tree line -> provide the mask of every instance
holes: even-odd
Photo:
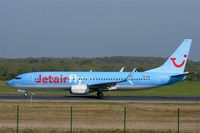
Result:
[[[91,69],[94,71],[118,71],[122,68],[120,67],[125,67],[125,71],[130,71],[134,68],[137,68],[137,71],[143,71],[157,67],[163,64],[166,59],[162,58],[152,57],[135,57],[116,56],[112,57],[108,57],[86,58],[77,57],[65,58],[43,58],[45,57],[37,58],[22,58],[12,59],[0,58],[0,80],[6,80],[10,79],[15,76],[20,74],[29,72],[48,71],[90,71]],[[192,74],[186,79],[189,80],[200,80],[200,62],[190,61],[188,61],[186,69],[186,71],[192,72]]]

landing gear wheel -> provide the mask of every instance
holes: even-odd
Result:
[[[34,93],[24,92],[24,96],[26,97],[32,101]]]
[[[102,92],[100,91],[98,91],[97,94],[98,98],[102,98],[104,96]]]
[[[27,91],[26,93],[25,91],[24,96],[28,96],[29,95]]]

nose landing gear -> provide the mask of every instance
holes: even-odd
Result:
[[[28,92],[24,92],[24,96],[28,96],[30,94]]]
[[[30,98],[31,102],[32,101],[34,93],[24,92],[24,96]]]

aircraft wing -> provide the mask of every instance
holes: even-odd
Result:
[[[134,72],[136,72],[136,68],[135,67],[131,73],[130,71],[130,73],[127,77],[126,79],[118,81],[110,82],[106,82],[93,84],[89,85],[89,88],[93,90],[97,90],[101,89],[102,90],[106,90],[110,87],[114,87],[116,84],[124,82],[129,82],[132,86],[133,84],[130,80],[130,78],[132,78]]]
[[[93,84],[89,85],[89,88],[93,90],[100,90],[98,89],[105,90],[109,88],[109,87],[113,87],[114,86],[118,83],[124,82],[127,80],[122,80],[120,81],[112,82],[108,82]]]

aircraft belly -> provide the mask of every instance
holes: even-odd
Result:
[[[54,86],[50,85],[14,85],[11,87],[17,88],[15,89],[29,90],[65,90],[70,88],[70,86],[66,85],[55,85],[57,86],[53,85]]]
[[[148,89],[156,87],[159,87],[155,85],[132,85],[134,86],[126,85],[119,85],[115,87],[117,87],[117,90],[122,91],[135,90],[139,90]]]

